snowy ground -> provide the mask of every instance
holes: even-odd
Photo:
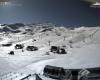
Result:
[[[100,36],[99,38],[100,32],[100,28],[98,27],[90,27],[92,28],[84,27],[76,28],[73,30],[62,27],[52,27],[52,30],[50,31],[41,32],[46,28],[39,27],[41,28],[35,27],[37,28],[31,28],[34,30],[31,32],[27,32],[27,34],[21,34],[25,31],[23,28],[21,29],[23,32],[12,34],[13,33],[9,33],[9,35],[0,34],[2,35],[2,38],[0,44],[0,75],[5,74],[11,72],[15,72],[27,74],[32,74],[36,73],[39,74],[43,74],[43,70],[46,64],[56,66],[63,67],[66,69],[72,69],[87,68],[100,67],[100,61],[99,63],[100,57]],[[55,45],[56,46],[62,46],[60,47],[66,46],[64,47],[67,52],[67,54],[60,55],[51,53],[50,51],[50,47]],[[37,51],[27,51],[26,48],[29,45],[34,45],[38,47],[40,49]],[[22,50],[17,50],[13,47],[17,44],[25,44],[24,51],[23,53]],[[14,44],[10,47],[2,47],[1,44],[4,44],[9,42],[11,42]],[[15,51],[15,55],[10,55],[7,53],[11,51]],[[51,54],[47,55],[46,56],[46,52],[48,52]],[[36,33],[33,35],[31,35],[32,32]],[[35,39],[37,41],[32,41]],[[51,42],[49,46],[49,41]]]

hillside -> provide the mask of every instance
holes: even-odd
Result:
[[[27,74],[35,74],[35,73],[43,75],[43,70],[46,64],[47,65],[51,65],[65,68],[66,69],[74,69],[85,68],[89,68],[100,67],[100,61],[99,63],[100,57],[100,48],[99,50],[100,44],[100,36],[99,38],[100,32],[100,27],[81,27],[73,28],[73,29],[61,26],[61,27],[53,25],[54,24],[27,24],[29,25],[17,24],[10,25],[4,24],[6,25],[1,25],[0,30],[0,71],[0,75],[2,75],[10,72],[14,73],[12,72]],[[54,54],[54,53],[50,51],[51,46],[58,46],[61,48],[65,49],[65,50],[67,54]],[[39,49],[35,51],[29,51],[25,48],[27,48],[27,46],[35,46]],[[15,49],[16,44],[23,44],[24,46],[23,50],[21,49]],[[2,46],[2,44],[7,44],[9,43],[13,44],[12,45],[8,47],[6,46]],[[11,55],[7,54],[11,51],[14,51],[14,55]]]

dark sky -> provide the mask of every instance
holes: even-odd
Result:
[[[92,26],[96,26],[100,25],[100,9],[93,8],[89,7],[90,5],[90,4],[81,0],[13,0],[13,4],[12,5],[4,6],[0,5],[0,23],[15,23],[22,22],[26,23],[41,22],[39,23],[49,22],[58,24],[63,25],[61,24],[66,25],[79,25]]]

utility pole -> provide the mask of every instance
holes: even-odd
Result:
[[[48,44],[49,42],[49,47],[51,45],[51,41],[49,39]]]

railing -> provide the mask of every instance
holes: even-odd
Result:
[[[8,72],[10,73],[6,73],[2,75],[1,74],[0,80],[31,80],[28,78],[32,77],[30,78],[34,77],[34,76],[30,74],[26,74],[14,72]]]
[[[31,75],[30,73],[29,75],[28,75],[25,77],[19,80],[24,80],[29,78]]]

